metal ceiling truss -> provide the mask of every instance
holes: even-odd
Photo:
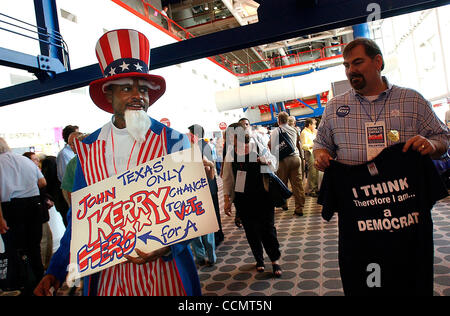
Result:
[[[0,29],[22,37],[37,41],[39,44],[41,54],[36,56],[27,54],[4,48],[0,48],[0,65],[26,70],[36,75],[38,79],[44,81],[51,78],[56,74],[64,72],[70,69],[68,55],[67,46],[59,33],[59,27],[55,2],[51,0],[34,0],[37,26],[14,18],[0,12],[0,22],[2,26]]]
[[[252,24],[201,36],[152,49],[151,54],[152,63],[150,69],[156,69],[215,55],[260,45],[294,38],[367,22],[374,18],[385,18],[449,4],[449,0],[385,0],[373,1],[315,0],[302,1],[292,0],[257,0],[260,5],[258,9],[259,23]],[[92,81],[102,77],[98,63],[77,69],[54,74],[54,76],[9,87],[0,90],[0,106],[11,104],[86,86]],[[35,0],[35,2],[54,2],[54,0]]]

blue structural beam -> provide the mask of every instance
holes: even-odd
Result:
[[[296,37],[312,34],[341,27],[364,23],[373,12],[367,8],[373,6],[373,0],[353,1],[331,0],[300,1],[294,0],[256,0],[261,4],[258,10],[259,22],[254,24],[226,30],[155,48],[151,52],[151,69],[156,69],[232,51]],[[81,87],[86,85],[90,82],[101,77],[98,65],[93,65],[55,75],[54,78],[40,81],[35,81],[20,85],[6,88],[0,90],[0,106],[14,103],[38,97]],[[448,4],[449,0],[380,0],[376,2],[380,7],[380,17],[385,18],[397,15],[431,8]]]
[[[364,23],[372,17],[374,0],[356,1],[328,0],[318,0],[313,7],[312,1],[284,0],[257,0],[260,4],[258,11],[259,22],[254,24],[209,34],[172,44],[160,47],[153,52],[153,60],[157,60],[160,68],[200,58],[212,56],[223,53],[287,39],[308,35],[341,27]],[[380,0],[376,2],[380,7],[380,17],[384,18],[443,5],[450,2],[446,0]]]
[[[328,68],[326,67],[322,68],[316,68],[312,69],[302,72],[297,72],[297,73],[280,76],[273,77],[269,77],[253,81],[245,82],[246,83],[241,83],[240,86],[246,86],[252,84],[260,83],[265,82],[277,80],[285,78],[287,78],[299,76],[312,73],[312,72],[321,70],[326,69]]]
[[[355,25],[353,27],[352,26],[354,38],[362,37],[367,38],[371,38],[370,33],[369,27],[367,23],[364,23]]]
[[[60,73],[66,71],[64,67],[61,63],[59,59],[42,55],[35,56],[26,54],[12,50],[6,49],[0,47],[0,65],[25,70],[29,72],[33,73],[41,80],[45,80],[46,78],[54,76],[55,73]]]
[[[92,78],[100,78],[102,74],[98,64],[92,65],[54,75],[53,79],[48,79],[42,82],[40,80],[36,80],[16,85],[8,88],[0,89],[0,105],[6,105],[1,103],[9,101],[9,104],[20,102],[28,100],[58,93],[86,86],[91,82]]]
[[[65,60],[63,41],[59,31],[59,27],[55,0],[34,0],[35,10],[36,14],[37,28],[36,32],[39,36],[39,42],[41,54],[36,56],[0,47],[0,65],[25,70],[29,72],[34,73],[41,82],[48,78],[52,78],[55,73],[60,73],[66,71],[65,63],[68,63],[68,59]],[[11,32],[34,39],[35,38],[13,31]],[[6,28],[5,31],[11,31]]]
[[[58,59],[64,65],[64,53],[63,53],[61,37],[59,27],[58,14],[55,0],[34,0],[35,12],[37,25],[39,32],[40,45],[41,55],[42,55]]]
[[[297,101],[298,101],[307,107],[314,111],[314,108],[305,102],[301,99],[297,99]]]
[[[303,115],[296,116],[296,118],[313,117],[321,116],[323,114],[324,108],[321,103],[320,97],[320,93],[316,95],[317,103],[318,108],[314,108],[302,100],[300,99],[296,99],[304,105],[314,111],[312,112],[314,113],[310,113]]]
[[[319,94],[316,95],[317,104],[319,108],[322,108],[321,97],[321,95]]]
[[[38,59],[34,56],[11,50],[0,47],[0,65],[25,70],[32,72],[37,71],[39,67]]]

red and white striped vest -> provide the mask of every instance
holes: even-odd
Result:
[[[165,261],[161,258],[157,260],[140,266],[132,263],[119,264],[101,271],[99,282],[98,291],[98,296],[184,296],[185,292],[174,260]],[[112,129],[110,123],[104,126],[101,130],[98,139],[89,145],[76,140],[75,144],[78,156],[80,161],[87,185],[91,185],[109,177],[106,164],[105,153],[107,137]],[[167,141],[166,130],[165,127],[159,135],[154,133],[150,128],[146,135],[145,141],[140,145],[137,166],[143,163],[162,156],[167,155]]]

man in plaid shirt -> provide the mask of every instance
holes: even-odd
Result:
[[[331,159],[350,165],[360,164],[370,160],[385,147],[392,145],[398,142],[405,142],[403,151],[410,149],[417,151],[424,155],[430,154],[432,158],[438,158],[447,151],[449,144],[449,130],[445,124],[441,122],[432,109],[431,104],[420,94],[414,90],[390,84],[381,73],[384,67],[384,63],[381,51],[375,42],[366,38],[358,38],[347,45],[343,53],[346,75],[353,89],[335,97],[329,101],[323,115],[318,131],[314,146],[315,167],[323,172],[328,166]]]

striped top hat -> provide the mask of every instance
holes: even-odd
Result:
[[[160,76],[149,74],[150,56],[150,47],[148,39],[141,33],[137,31],[128,29],[112,30],[104,34],[98,41],[96,47],[96,55],[100,65],[102,73],[104,77],[90,83],[89,90],[91,98],[96,105],[103,110],[113,114],[112,104],[107,101],[104,92],[104,88],[107,84],[119,79],[133,77],[145,80],[149,82],[149,103],[152,104],[164,94],[166,86],[164,78]]]

